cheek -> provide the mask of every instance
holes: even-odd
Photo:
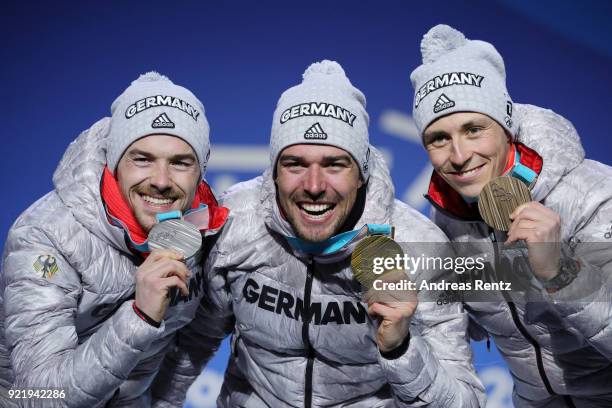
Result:
[[[197,190],[200,183],[199,172],[198,175],[192,174],[184,174],[179,176],[181,177],[177,179],[177,184],[187,195],[191,195],[195,196]]]
[[[300,184],[301,176],[288,173],[279,173],[276,179],[276,185],[279,196],[281,199],[285,199],[289,197],[293,192],[297,190]]]
[[[148,168],[142,168],[132,165],[128,163],[122,167],[118,167],[117,174],[117,179],[119,186],[122,191],[128,191],[132,188],[142,183],[150,177],[151,170]]]
[[[130,189],[136,184],[134,177],[125,177],[121,175],[118,175],[117,180],[119,188],[121,192],[124,196],[126,198],[128,197]]]
[[[504,156],[503,153],[505,149],[505,145],[508,139],[503,135],[492,134],[494,135],[487,135],[487,137],[482,139],[475,147],[474,145],[474,150],[482,156],[486,157],[492,160],[497,160],[500,156]]]
[[[429,159],[431,163],[434,168],[438,168],[442,166],[446,161],[448,156],[445,152],[438,150],[429,150],[427,151]]]
[[[354,202],[358,190],[361,184],[360,180],[358,176],[347,181],[345,177],[341,177],[328,181],[329,185],[332,186],[333,190],[339,195],[341,199],[347,202]]]
[[[486,146],[482,146],[479,150],[479,154],[482,156],[494,161],[497,159],[499,153],[497,149],[498,149],[497,146],[489,145],[484,145]]]

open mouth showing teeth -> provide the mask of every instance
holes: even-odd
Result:
[[[153,205],[161,206],[170,204],[174,202],[174,199],[166,198],[158,198],[147,195],[141,194],[141,198],[148,203],[152,204]]]
[[[299,208],[309,215],[315,217],[322,216],[326,213],[334,208],[336,204],[311,204],[304,203],[299,204]]]

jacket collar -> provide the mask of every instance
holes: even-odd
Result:
[[[425,196],[434,207],[444,213],[456,218],[467,221],[482,221],[478,209],[477,202],[473,202],[469,203],[458,193],[434,170],[430,182],[428,192]],[[535,151],[520,143],[514,143],[510,155],[511,159],[515,158],[515,150],[519,153],[520,163],[525,168],[537,175],[540,174],[542,167],[542,159]],[[512,165],[509,165],[507,170],[512,171]]]

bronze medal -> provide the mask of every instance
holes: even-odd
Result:
[[[478,206],[479,212],[483,220],[490,226],[495,229],[503,231],[508,231],[512,222],[509,216],[519,206],[532,200],[530,192],[527,186],[520,180],[510,176],[501,176],[490,181],[482,190],[478,198]]]

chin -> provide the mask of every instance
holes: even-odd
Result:
[[[484,187],[484,184],[476,184],[468,186],[453,186],[451,183],[451,186],[456,192],[465,197],[468,197],[477,198]]]
[[[156,223],[156,219],[155,218],[147,217],[145,218],[137,216],[135,218],[144,231],[148,233],[153,227]]]
[[[476,198],[479,196],[481,190],[479,189],[468,189],[470,190],[460,191],[459,192],[463,197]]]
[[[327,231],[308,231],[304,228],[299,228],[296,232],[299,237],[303,240],[314,243],[319,243],[324,241],[331,237],[334,234]]]
[[[149,233],[155,224],[156,223],[149,223],[151,224],[142,225],[141,223],[141,225],[143,229],[146,233]]]
[[[306,234],[299,231],[298,235],[300,239],[313,243],[319,243],[324,241],[330,237],[332,235],[326,234],[314,234],[310,233]]]

